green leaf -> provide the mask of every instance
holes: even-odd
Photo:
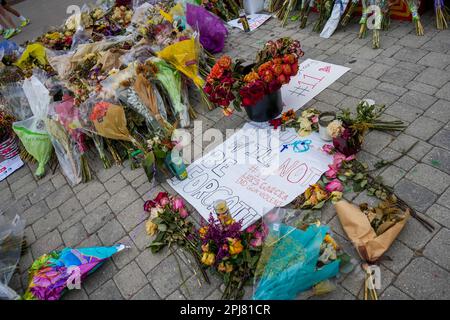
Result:
[[[368,180],[363,180],[360,185],[361,185],[361,188],[365,188],[367,186],[368,182]]]
[[[165,224],[158,224],[158,230],[162,232],[168,231],[167,230],[167,225]]]
[[[321,209],[324,205],[326,201],[323,201],[317,204],[317,205],[312,208],[314,209]]]
[[[365,176],[361,173],[357,173],[354,178],[354,180],[358,181],[363,179],[364,177]]]
[[[338,175],[338,179],[342,181],[346,181],[347,179],[347,177],[343,175]]]

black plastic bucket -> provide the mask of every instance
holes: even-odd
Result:
[[[281,91],[277,89],[277,91],[267,95],[255,105],[247,107],[243,107],[248,115],[249,119],[255,122],[265,122],[277,118],[281,113],[283,109]]]

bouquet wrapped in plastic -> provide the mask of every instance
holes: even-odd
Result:
[[[186,6],[186,18],[189,25],[200,33],[200,42],[205,49],[212,53],[218,53],[223,50],[228,31],[224,25],[222,20],[202,7],[187,3]]]
[[[5,210],[0,209],[0,300],[7,299],[18,299],[18,295],[8,285],[15,271],[20,258],[23,242],[23,235],[26,224],[25,219],[21,218],[17,213],[18,209],[16,204],[4,209]]]
[[[38,164],[35,174],[38,177],[42,176],[45,172],[45,165],[50,159],[52,152],[52,144],[44,122],[47,116],[50,99],[49,91],[36,76],[32,76],[30,79],[26,79],[23,84],[23,89],[33,114],[33,117],[13,123],[13,129],[21,141],[25,149],[33,158],[37,160]]]
[[[65,248],[60,251],[55,251],[44,255],[35,260],[29,271],[29,285],[23,297],[26,300],[59,300],[66,291],[72,289],[80,289],[81,282],[90,274],[97,270],[106,260],[118,252],[126,248],[124,245],[119,244],[111,247],[97,247],[73,249],[71,248]]]
[[[335,277],[342,271],[348,272],[347,268],[350,260],[349,256],[344,253],[331,235],[329,227],[318,222],[314,223],[303,218],[292,226],[285,223],[285,219],[279,219],[283,214],[284,209],[275,209],[275,211],[268,213],[265,218],[270,232],[264,241],[261,255],[256,272],[253,299],[258,300],[289,299],[295,299],[299,293],[313,288],[317,291],[325,280]]]

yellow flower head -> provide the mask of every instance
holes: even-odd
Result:
[[[202,245],[201,248],[203,252],[208,252],[209,250],[209,244],[204,244],[206,245]]]
[[[199,230],[199,234],[200,238],[204,238],[208,230],[208,226],[203,226],[205,227],[201,227]]]
[[[145,227],[148,235],[152,236],[157,232],[158,228],[157,224],[153,223],[151,219],[149,219],[146,223]]]
[[[229,246],[229,251],[231,255],[236,255],[242,252],[244,248],[240,240],[233,238],[228,238]]]
[[[233,270],[233,266],[231,264],[222,262],[218,265],[218,271],[220,272],[229,273]]]
[[[254,71],[250,72],[249,74],[245,75],[244,80],[244,82],[249,83],[259,79],[259,74]]]
[[[212,253],[207,252],[203,253],[201,260],[202,263],[208,266],[210,266],[214,264],[215,260],[215,254],[213,253]]]
[[[324,240],[326,243],[330,243],[333,247],[335,250],[339,247],[338,246],[334,239],[328,234],[327,234],[324,239]]]

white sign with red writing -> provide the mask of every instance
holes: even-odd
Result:
[[[4,180],[4,179],[17,170],[23,166],[24,164],[18,155],[13,158],[5,160],[4,161],[0,163],[0,181]]]
[[[282,87],[281,91],[284,107],[284,111],[291,109],[297,110],[302,107],[322,91],[329,86],[349,70],[350,68],[325,62],[309,59],[306,60],[299,65],[299,71],[297,75],[291,79],[290,83]]]
[[[284,131],[274,130],[266,123],[258,124],[253,123],[246,125],[223,143],[217,146],[204,156],[193,163],[187,168],[188,176],[186,180],[180,181],[175,178],[168,180],[169,184],[185,199],[194,206],[204,218],[208,219],[215,201],[221,199],[226,200],[231,213],[238,220],[243,220],[243,227],[248,226],[273,208],[285,206],[306,190],[308,186],[315,183],[328,168],[328,164],[332,164],[332,157],[321,150],[324,143],[316,132],[306,137],[300,137],[294,129],[288,129]]]

